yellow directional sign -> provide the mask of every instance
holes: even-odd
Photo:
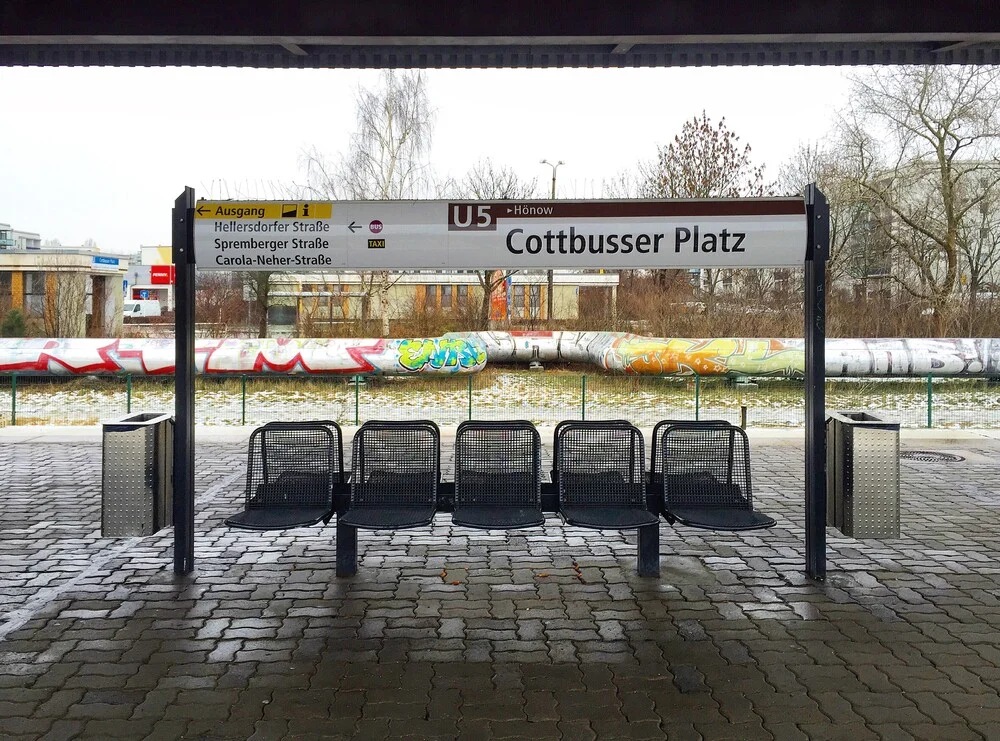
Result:
[[[243,220],[266,219],[330,219],[332,215],[332,202],[308,202],[280,201],[258,202],[230,201],[199,201],[195,208],[195,219],[226,219]]]

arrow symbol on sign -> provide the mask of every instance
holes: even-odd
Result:
[[[204,215],[206,213],[210,213],[211,209],[203,205],[201,206],[200,206],[196,209],[196,213],[200,215]]]
[[[352,220],[351,224],[349,226],[348,224],[348,229],[353,233],[358,229],[362,228],[360,227],[362,226],[358,225]]]

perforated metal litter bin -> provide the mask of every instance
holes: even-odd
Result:
[[[172,524],[172,484],[174,421],[170,415],[155,413],[137,413],[103,425],[102,488],[102,535],[108,537],[125,537],[149,535]]]
[[[826,420],[827,443],[827,524],[836,527],[846,536],[856,538],[898,538],[900,534],[899,424],[883,420],[867,412],[831,412]]]

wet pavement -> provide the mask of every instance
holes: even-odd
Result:
[[[232,530],[222,520],[241,508],[247,430],[198,429],[196,573],[184,578],[172,574],[172,530],[144,538],[114,539],[100,537],[101,451],[99,431],[8,427],[0,438],[0,738],[255,739],[379,738],[752,739],[1000,739],[1000,441],[985,433],[904,433],[903,448],[953,451],[967,460],[953,463],[902,462],[902,538],[884,541],[848,539],[829,529],[829,575],[825,584],[804,576],[802,432],[751,433],[755,503],[779,522],[774,529],[733,535],[662,526],[660,579],[635,575],[635,535],[567,528],[552,514],[542,529],[488,533],[453,527],[443,513],[432,528],[358,535],[360,566],[355,578],[336,578],[334,525],[265,533]]]

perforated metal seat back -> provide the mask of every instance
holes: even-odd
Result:
[[[701,429],[708,428],[728,428],[732,426],[730,422],[723,420],[660,420],[653,428],[651,436],[651,473],[655,476],[662,473],[661,462],[662,457],[659,452],[662,448],[662,437],[671,427],[678,426]]]
[[[644,443],[641,431],[627,423],[580,423],[566,423],[559,429],[554,454],[560,502],[563,506],[626,506],[645,507],[644,462]]]
[[[332,506],[333,484],[342,477],[342,452],[339,428],[331,423],[272,423],[253,431],[249,444],[246,492],[246,506],[247,510],[274,507],[303,507]]]
[[[532,424],[526,421],[504,422],[464,422],[457,429],[455,447],[455,508],[482,506],[487,507],[514,507],[541,508],[541,448],[539,434]]]
[[[752,509],[752,498],[749,459],[749,443],[745,432],[741,428],[730,426],[690,426],[678,425],[667,428],[662,435],[657,453],[663,477],[664,505],[668,511],[674,508],[704,507],[742,509]]]
[[[367,422],[359,429],[354,438],[352,449],[351,507],[435,507],[440,475],[440,434],[436,425],[429,421],[410,422]]]

